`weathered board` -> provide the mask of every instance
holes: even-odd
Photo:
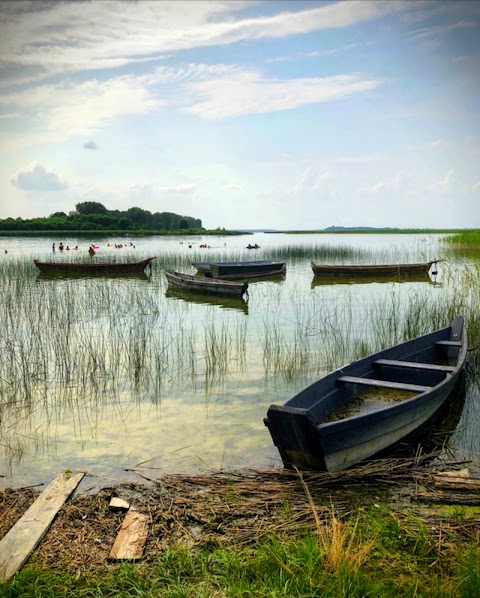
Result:
[[[59,510],[76,488],[83,477],[84,473],[62,474],[53,480],[17,522],[0,541],[0,580],[6,581],[19,570],[39,543],[49,528]]]
[[[130,508],[123,521],[122,526],[117,536],[108,558],[115,560],[138,560],[143,556],[143,552],[148,533],[147,516],[137,511],[133,508]]]
[[[117,511],[128,511],[130,507],[129,503],[126,501],[118,497],[112,497],[112,498],[109,504],[109,508],[112,510]]]

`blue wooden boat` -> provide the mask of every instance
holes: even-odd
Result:
[[[457,316],[450,326],[378,352],[339,369],[319,379],[301,391],[282,406],[270,405],[265,421],[286,468],[329,471],[344,469],[389,447],[422,427],[434,417],[450,397],[458,381],[467,353],[467,336],[463,316]],[[364,389],[385,389],[386,393],[396,393],[395,401],[381,402],[361,413],[332,421],[332,414],[362,396]]]
[[[165,275],[167,279],[169,286],[180,290],[206,294],[223,296],[240,298],[246,294],[248,289],[248,284],[244,282],[237,282],[224,280],[220,280],[181,273],[173,270],[165,270]]]
[[[277,260],[258,260],[254,261],[230,262],[196,262],[191,264],[199,271],[208,277],[230,280],[242,280],[252,278],[278,275],[286,272],[286,265],[285,261]]]

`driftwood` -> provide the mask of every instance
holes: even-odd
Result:
[[[457,471],[440,472],[434,476],[433,481],[434,488],[440,488],[448,490],[448,489],[460,491],[473,491],[480,490],[480,478],[475,478],[471,477],[468,469],[464,469]]]
[[[110,553],[109,558],[113,560],[138,560],[143,556],[143,552],[148,533],[147,516],[137,511],[133,508],[130,508],[123,521],[122,526],[118,534]]]

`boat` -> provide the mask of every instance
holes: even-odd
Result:
[[[464,365],[467,351],[467,336],[463,316],[457,316],[449,326],[373,354],[336,370],[317,380],[302,390],[283,405],[271,405],[264,421],[279,452],[285,467],[324,471],[342,470],[391,447],[399,441],[420,430],[436,416],[452,395]],[[374,391],[382,397],[358,414],[347,414],[341,419],[334,419],[335,414]]]
[[[198,272],[202,273],[207,277],[218,279],[233,280],[240,280],[270,276],[274,276],[286,272],[286,262],[278,260],[258,260],[256,261],[230,262],[196,262],[191,264],[196,268]]]
[[[177,272],[173,270],[165,270],[165,275],[167,279],[169,287],[180,289],[186,291],[199,292],[212,295],[235,297],[241,298],[247,292],[248,284],[243,282],[236,282],[224,280],[220,280]]]
[[[315,276],[334,277],[366,276],[370,277],[387,276],[392,277],[413,275],[423,273],[427,275],[433,265],[444,260],[434,260],[429,262],[421,263],[393,264],[367,265],[340,265],[318,264],[312,261],[311,266]]]
[[[143,260],[135,262],[100,262],[91,260],[87,262],[67,261],[58,262],[42,261],[34,258],[34,263],[41,273],[45,274],[52,273],[70,273],[94,275],[104,275],[107,273],[124,274],[140,273],[144,272],[147,267],[151,268],[151,264],[155,257],[150,257]]]

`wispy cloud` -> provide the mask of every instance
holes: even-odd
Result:
[[[94,141],[92,140],[87,141],[89,142],[84,143],[83,147],[86,149],[90,150],[94,150],[98,149],[97,143]]]
[[[268,79],[256,71],[238,70],[220,77],[188,84],[186,88],[193,100],[193,105],[184,110],[209,120],[221,119],[255,113],[266,113],[292,109],[309,104],[337,100],[351,95],[373,90],[381,85],[381,81],[356,73],[346,75],[318,78],[307,78],[284,80]]]
[[[375,195],[380,194],[386,192],[391,192],[395,193],[403,191],[407,188],[410,177],[410,175],[404,172],[399,172],[392,177],[393,178],[385,179],[376,182],[370,187],[361,189],[360,191],[368,194]]]
[[[242,41],[284,37],[328,29],[345,28],[393,13],[416,10],[416,3],[393,0],[389,2],[347,0],[295,11],[285,11],[269,16],[242,18],[241,11],[252,3],[215,1],[205,2],[118,2],[105,0],[101,2],[0,3],[0,53],[2,60],[0,79],[3,85],[36,80],[56,74],[120,67],[132,62],[147,61],[163,58],[170,53],[204,47],[237,43]]]
[[[453,167],[446,175],[439,180],[432,184],[431,188],[438,191],[443,193],[447,192],[451,190],[456,180],[455,174],[455,170]]]

